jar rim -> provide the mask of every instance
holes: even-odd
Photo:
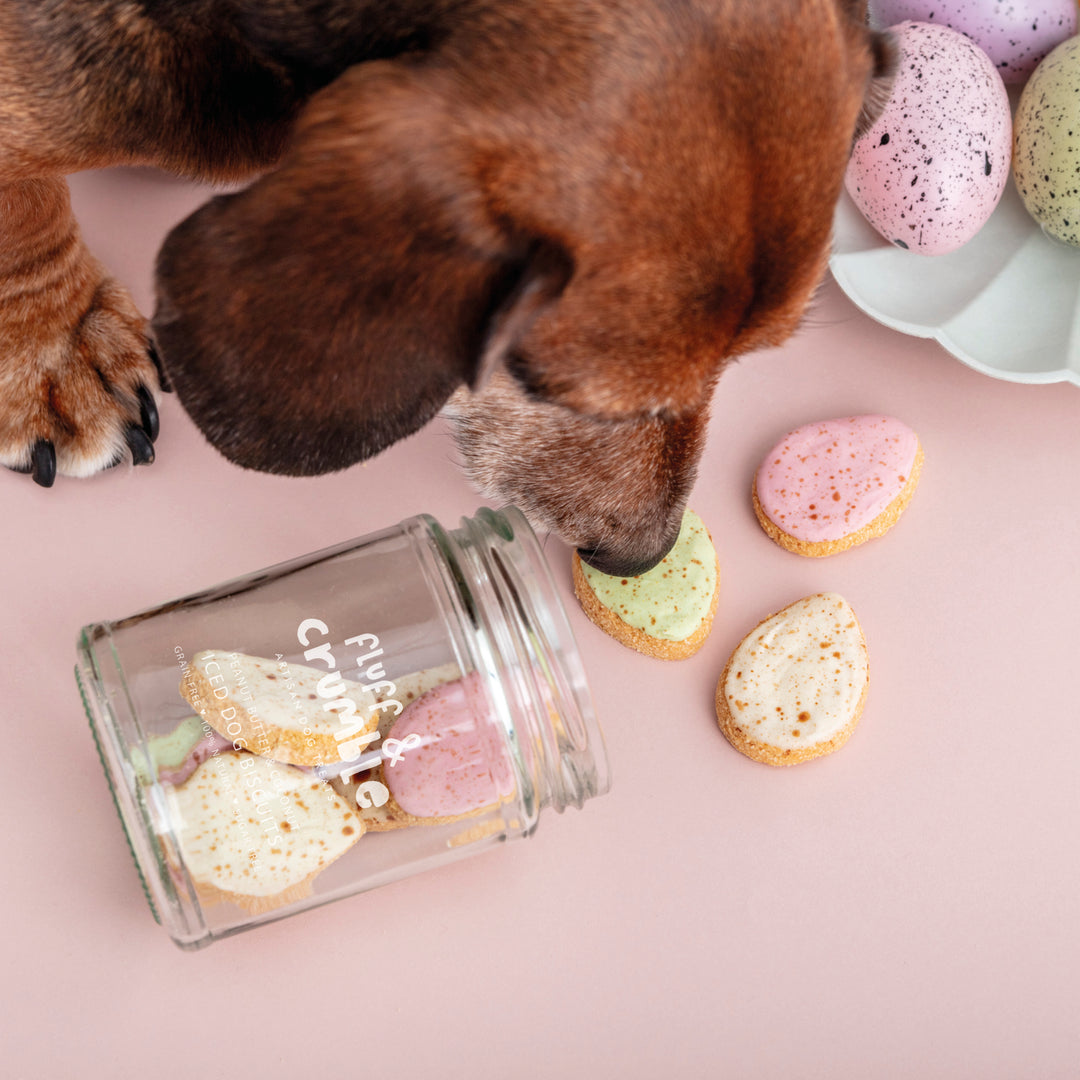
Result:
[[[586,799],[605,793],[610,785],[610,770],[604,740],[567,613],[537,536],[520,508],[510,506],[495,510],[484,506],[472,518],[462,517],[459,529],[446,531],[433,517],[420,517],[446,562],[475,634],[472,643],[476,667],[485,671],[495,699],[506,706],[498,709],[509,753],[519,777],[518,830],[531,832],[540,809],[549,805],[561,812],[568,805],[582,806]],[[504,698],[508,685],[519,708],[515,709]]]

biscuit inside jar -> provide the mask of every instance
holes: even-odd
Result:
[[[395,708],[379,709],[387,694],[345,680],[329,685],[324,672],[268,659],[208,651],[195,656],[201,668],[193,678],[186,673],[180,693],[188,703],[202,705],[202,715],[185,718],[173,732],[150,739],[138,767],[143,782],[160,782],[174,827],[164,846],[177,879],[186,873],[203,904],[231,903],[255,915],[311,897],[315,880],[369,833],[466,822],[465,829],[446,835],[445,846],[456,847],[503,832],[502,804],[515,793],[514,773],[501,736],[487,711],[479,674],[463,676],[453,663],[425,670],[383,684],[395,695]],[[346,760],[328,753],[325,699],[334,688],[358,707],[341,710],[345,739],[335,740],[332,749],[347,748]],[[229,656],[231,677],[212,685],[207,674],[207,657]],[[324,695],[309,695],[323,681]],[[252,687],[270,690],[265,696],[253,693]],[[219,691],[210,704],[205,691]]]

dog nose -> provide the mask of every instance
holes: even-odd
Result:
[[[667,552],[661,553],[657,558],[635,559],[629,559],[606,555],[604,552],[594,550],[590,551],[578,548],[578,554],[582,561],[594,569],[610,576],[623,577],[636,577],[650,569],[661,561]]]
[[[609,537],[593,545],[576,549],[581,560],[600,572],[616,577],[636,577],[650,570],[662,561],[675,545],[680,533],[683,515],[681,508],[670,513],[666,509],[656,514],[640,514],[622,522]]]
[[[639,576],[659,564],[673,547],[678,535],[677,529],[675,534],[664,541],[661,547],[644,553],[639,550],[616,550],[599,547],[590,549],[578,548],[577,552],[582,561],[594,569],[611,576],[622,577],[634,577]]]

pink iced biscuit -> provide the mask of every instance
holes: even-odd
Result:
[[[466,814],[493,803],[514,790],[513,771],[494,716],[478,716],[474,710],[486,701],[479,675],[475,672],[462,679],[443,684],[422,695],[402,712],[383,741],[383,774],[391,795],[405,813],[427,818],[443,818]]]
[[[807,555],[829,554],[879,534],[892,525],[913,491],[921,466],[921,449],[915,432],[896,418],[879,415],[863,415],[808,424],[789,433],[767,454],[754,479],[754,506],[765,532],[783,546]]]

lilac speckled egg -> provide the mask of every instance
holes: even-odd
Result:
[[[1030,76],[1038,64],[1056,45],[1077,33],[1078,7],[1076,0],[870,0],[871,20],[879,27],[888,27],[906,20],[932,22],[950,27],[968,36],[988,54],[1006,83],[1022,83]]]
[[[899,51],[899,67],[888,103],[874,125],[856,142],[845,178],[848,193],[871,225],[893,244],[927,255],[946,254],[970,240],[988,219],[1000,199],[1009,175],[1012,134],[1010,107],[1003,81],[986,54],[958,31],[930,23],[905,22],[893,27]]]

